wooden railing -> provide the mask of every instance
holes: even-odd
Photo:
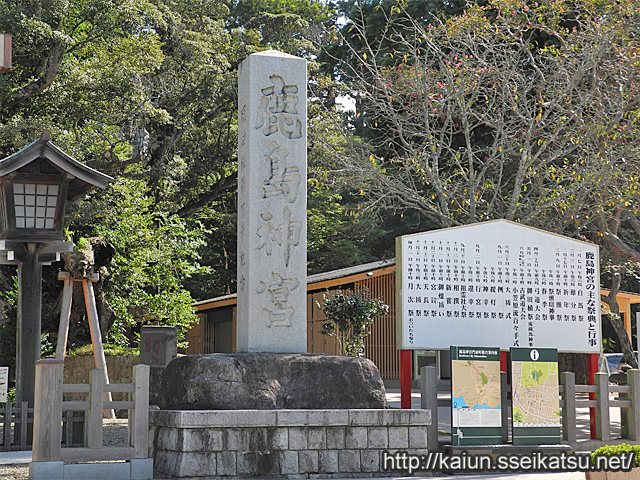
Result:
[[[134,367],[134,384],[106,384],[102,369],[93,369],[90,374],[90,384],[66,384],[62,383],[64,362],[60,360],[46,359],[36,362],[36,374],[33,443],[33,462],[59,461],[74,462],[120,460],[129,460],[135,458],[147,458],[148,454],[149,370],[149,366],[140,364]],[[103,447],[103,409],[129,409],[129,446],[119,447]],[[62,448],[61,442],[52,440],[62,436],[62,423],[63,411],[84,411],[87,424],[87,447]],[[129,392],[134,399],[127,401],[104,401],[105,392]],[[88,394],[88,400],[63,400],[64,393],[80,393]]]
[[[561,374],[559,387],[562,422],[562,438],[569,443],[577,442],[577,408],[591,408],[595,421],[595,439],[603,443],[611,441],[611,427],[610,408],[621,408],[621,440],[640,441],[640,370],[627,370],[627,386],[609,385],[609,374],[596,372],[594,385],[576,385],[574,372],[565,372]],[[420,383],[422,408],[431,409],[434,420],[437,418],[437,380],[435,367],[422,367]],[[503,436],[503,444],[508,442],[508,400],[512,386],[507,384],[506,372],[501,372],[501,393]],[[437,421],[433,421],[430,435],[437,439]],[[618,393],[618,399],[610,399],[610,393]]]
[[[609,375],[605,373],[595,373],[595,385],[576,385],[574,372],[562,372],[560,386],[563,429],[563,439],[569,442],[577,442],[576,413],[576,408],[587,407],[594,409],[595,417],[595,439],[606,442],[611,440],[610,408],[621,408],[621,438],[636,441],[640,440],[640,370],[628,370],[627,375],[627,386],[609,385]],[[618,393],[618,399],[610,399],[610,393]],[[576,397],[576,394],[586,394],[594,398]]]
[[[29,437],[30,425],[33,421],[33,409],[28,408],[28,402],[24,401],[19,407],[14,408],[11,402],[7,402],[4,408],[0,410],[2,433],[0,437],[0,450],[6,451],[19,450],[26,450],[31,447],[31,442]]]

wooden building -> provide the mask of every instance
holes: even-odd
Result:
[[[389,380],[400,379],[399,355],[396,346],[396,330],[395,259],[391,259],[309,276],[307,280],[307,341],[309,353],[320,353],[337,354],[337,339],[319,333],[326,318],[315,302],[323,302],[323,295],[341,289],[368,289],[373,298],[379,298],[390,307],[388,315],[376,318],[373,323],[371,335],[365,340],[365,356],[373,361],[378,367],[383,378]],[[237,298],[235,294],[199,301],[195,304],[200,321],[187,332],[188,349],[186,354],[229,353],[235,352],[236,312]],[[624,319],[627,332],[631,334],[631,305],[640,303],[640,295],[621,291],[617,296]],[[413,356],[414,375],[422,365],[435,363],[435,353],[416,351]]]
[[[307,277],[307,341],[309,353],[321,353],[336,354],[338,349],[336,339],[319,333],[326,318],[315,302],[323,302],[323,295],[341,289],[368,289],[372,297],[379,298],[390,307],[388,315],[376,318],[373,323],[372,334],[365,340],[365,356],[373,361],[378,367],[383,378],[399,378],[399,357],[396,349],[395,298],[395,260],[391,259],[323,273]],[[233,294],[195,303],[200,322],[187,332],[188,354],[215,353],[213,352],[228,353],[235,352],[236,311],[237,295]]]

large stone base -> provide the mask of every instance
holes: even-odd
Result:
[[[330,478],[394,476],[402,469],[388,456],[400,451],[418,455],[426,454],[428,448],[438,449],[427,444],[427,430],[431,425],[431,410],[363,410],[182,411],[150,411],[150,423],[155,473],[155,478],[188,479],[193,480],[264,477],[278,479]]]
[[[306,354],[244,353],[230,354],[190,355],[171,360],[163,375],[160,408],[170,410],[258,410],[281,409],[337,409],[384,408],[386,404],[384,384],[374,363],[367,359],[332,355]]]

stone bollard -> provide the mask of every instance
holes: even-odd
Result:
[[[141,363],[150,366],[149,386],[149,403],[153,405],[158,405],[159,401],[161,381],[164,370],[171,361],[177,357],[177,331],[175,327],[165,326],[144,326],[141,328],[140,347],[140,355]]]

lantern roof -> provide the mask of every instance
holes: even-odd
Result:
[[[50,141],[50,132],[46,129],[40,138],[12,155],[0,160],[0,177],[7,176],[15,172],[31,172],[35,170],[39,173],[57,173],[66,174],[70,178],[67,197],[67,201],[77,201],[95,188],[105,188],[107,184],[111,182],[113,178],[79,162],[61,150]]]

